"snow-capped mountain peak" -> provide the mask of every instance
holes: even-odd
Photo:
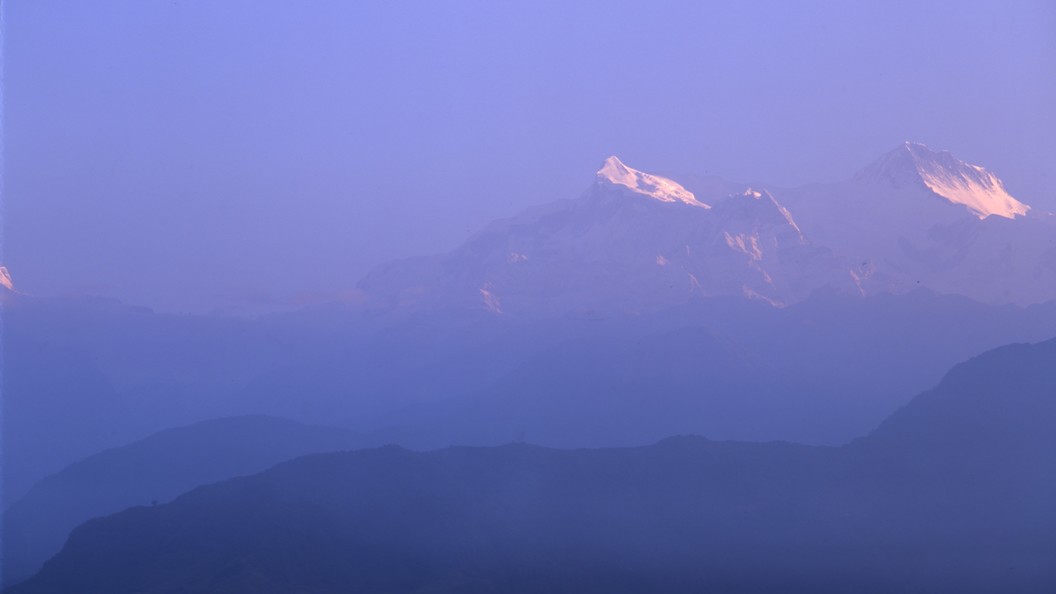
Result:
[[[627,166],[615,156],[609,156],[595,175],[599,183],[623,186],[637,193],[662,202],[678,202],[706,209],[711,206],[697,200],[694,194],[673,180],[642,172]]]
[[[793,218],[791,212],[781,204],[776,199],[768,190],[749,187],[742,192],[734,194],[716,203],[713,212],[723,226],[747,224],[750,228],[758,229],[760,225],[768,226],[772,229],[782,229],[781,234],[788,234],[793,243],[803,243],[805,239],[801,230]]]
[[[772,191],[732,184],[710,186],[699,178],[686,178],[696,194],[674,181],[630,168],[613,156],[602,164],[591,187],[577,198],[561,199],[493,223],[447,254],[407,259],[377,267],[357,285],[363,307],[398,312],[467,308],[504,316],[565,314],[571,312],[640,312],[681,305],[700,298],[740,296],[778,306],[795,304],[823,287],[864,296],[927,289],[994,303],[1036,304],[1054,299],[1053,239],[1056,217],[1021,216],[1028,208],[1009,196],[991,172],[909,142],[877,160],[853,180]],[[707,195],[710,206],[696,199]]]
[[[10,274],[8,270],[5,266],[0,266],[0,285],[10,291],[14,291],[14,287],[12,279]]]
[[[1009,218],[1025,215],[1030,207],[1008,194],[999,178],[991,172],[980,166],[969,164],[956,158],[948,151],[934,151],[922,144],[907,141],[901,146],[885,155],[859,173],[855,180],[890,185],[895,187],[920,186],[952,203],[961,205],[981,219],[991,215]]]

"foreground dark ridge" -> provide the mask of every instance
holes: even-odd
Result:
[[[254,475],[199,488],[163,506],[135,508],[82,525],[36,577],[9,591],[20,594],[51,592],[450,592],[875,591],[1042,592],[1056,588],[1056,400],[1056,339],[1041,344],[1002,347],[955,367],[938,386],[916,398],[869,435],[843,448],[809,447],[783,443],[712,442],[698,437],[673,438],[649,447],[593,450],[557,450],[521,445],[414,453],[397,447],[302,457]]]
[[[132,506],[167,502],[195,487],[264,470],[279,463],[301,455],[362,447],[361,439],[351,432],[336,428],[304,425],[291,420],[262,416],[246,416],[212,420],[163,431],[125,446],[104,451],[84,459],[41,481],[25,496],[4,509],[2,532],[3,584],[8,585],[22,581],[36,573],[44,562],[60,550],[71,530],[88,519],[114,513]]]

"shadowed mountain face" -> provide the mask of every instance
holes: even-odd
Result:
[[[303,457],[255,475],[199,488],[163,506],[135,508],[82,525],[38,575],[11,592],[316,592],[645,592],[668,591],[1047,592],[1056,587],[1056,433],[1056,339],[1043,343],[999,348],[955,367],[939,385],[917,397],[867,436],[843,448],[708,441],[700,438],[670,438],[650,447],[598,450],[554,450],[522,445],[415,453],[396,447]]]
[[[3,513],[3,582],[9,584],[22,580],[36,572],[44,561],[58,551],[73,528],[88,519],[113,513],[132,506],[163,503],[196,486],[261,471],[277,463],[303,454],[351,449],[361,445],[359,438],[347,431],[330,427],[308,426],[283,419],[267,417],[240,417],[214,420],[161,432],[139,441],[102,452],[69,466],[37,483],[25,496],[11,504]]]

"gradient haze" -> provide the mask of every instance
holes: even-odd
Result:
[[[443,3],[96,1],[4,1],[5,143],[3,260],[24,292],[98,294],[172,311],[203,311],[222,305],[328,298],[350,288],[371,267],[389,258],[447,250],[487,222],[533,204],[581,194],[604,157],[613,154],[646,171],[717,174],[738,181],[793,185],[842,179],[907,138],[995,170],[1015,197],[1043,209],[1056,209],[1056,118],[1056,5],[1051,2],[655,2],[647,8],[619,2]]]

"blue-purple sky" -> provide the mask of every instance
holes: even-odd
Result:
[[[391,258],[447,250],[488,221],[532,204],[579,195],[604,157],[614,153],[641,170],[719,174],[730,179],[788,185],[841,179],[906,139],[917,140],[997,171],[1013,195],[1044,210],[1056,207],[1056,4],[1050,1],[1018,2],[388,2],[4,0],[5,262],[20,289],[38,293],[91,292],[170,310],[199,310],[244,299],[281,300],[304,294],[333,294],[350,287],[371,266]]]

